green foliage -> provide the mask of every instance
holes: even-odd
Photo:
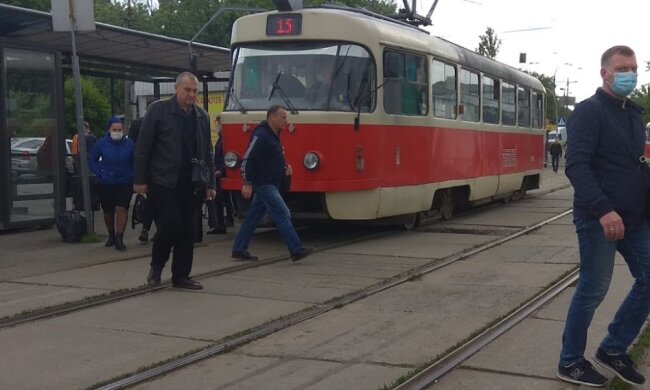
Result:
[[[109,100],[89,79],[81,78],[81,86],[83,102],[83,110],[84,120],[88,121],[93,132],[96,136],[100,136],[104,132],[107,121],[111,114]],[[70,78],[65,81],[64,88],[65,127],[66,131],[66,137],[70,137],[75,133],[77,128],[76,123],[74,89],[73,80]]]
[[[479,36],[479,46],[475,51],[480,54],[489,58],[494,59],[498,53],[502,42],[497,36],[495,32],[491,27],[487,27],[485,34]]]
[[[650,85],[646,84],[637,89],[631,94],[630,99],[645,109],[645,111],[643,116],[644,124],[650,123]]]

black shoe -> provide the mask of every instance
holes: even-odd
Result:
[[[126,246],[123,242],[123,233],[117,233],[115,237],[115,249],[119,251],[124,251],[126,250]]]
[[[296,262],[308,256],[313,253],[314,249],[312,248],[304,248],[304,249],[296,253],[291,255],[292,262]]]
[[[149,273],[147,277],[147,281],[148,285],[153,287],[158,286],[161,284],[161,278],[162,270],[154,269],[156,268],[151,267]]]
[[[594,368],[590,362],[584,359],[582,359],[566,366],[560,363],[558,367],[557,377],[567,382],[578,384],[582,384],[593,387],[601,387],[605,386],[607,382],[607,378],[602,375]]]
[[[258,257],[256,256],[251,255],[250,253],[246,251],[240,252],[235,252],[233,251],[231,255],[232,258],[240,260],[254,261],[258,260]]]
[[[177,278],[179,279],[172,280],[172,286],[176,288],[187,289],[197,290],[201,290],[203,287],[201,284],[195,281],[190,278]]]
[[[206,234],[227,234],[226,227],[215,227],[215,228],[207,232]]]
[[[143,229],[141,232],[141,233],[138,238],[139,241],[143,244],[145,244],[149,242],[148,231]]]
[[[599,349],[594,357],[595,362],[611,371],[619,377],[623,381],[633,385],[645,384],[645,379],[643,375],[639,373],[639,372],[634,365],[628,354],[624,353],[618,354],[610,354],[602,349]]]
[[[115,235],[114,233],[112,234],[109,233],[109,235],[108,239],[105,244],[105,247],[111,247],[115,245]]]

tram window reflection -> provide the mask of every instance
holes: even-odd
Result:
[[[497,124],[499,123],[499,90],[500,92],[499,81],[491,77],[484,76],[482,81],[483,87],[483,97],[482,101],[483,107],[483,119],[484,123]]]
[[[502,87],[502,124],[505,125],[516,126],[516,90],[515,85],[505,82],[503,82]]]
[[[525,88],[519,87],[518,90],[518,127],[530,127],[530,95],[529,90]]]
[[[435,117],[441,118],[456,119],[456,109],[457,95],[456,78],[456,67],[433,59],[431,76],[433,104],[433,113]]]
[[[370,91],[374,90],[376,82],[376,67],[370,55],[365,48],[351,44],[312,42],[290,44],[275,42],[235,48],[232,92],[238,99],[228,99],[227,110],[238,110],[240,104],[247,109],[258,110],[265,110],[269,104],[286,104],[281,94],[286,95],[294,107],[299,110],[356,111],[358,101],[362,112],[368,112],[373,110],[375,103]],[[280,88],[271,94],[275,79]]]

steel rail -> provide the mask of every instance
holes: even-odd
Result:
[[[224,352],[240,346],[333,310],[402,284],[479,253],[503,244],[540,228],[572,213],[572,208],[559,214],[533,225],[521,229],[509,235],[447,257],[424,266],[418,267],[348,295],[333,299],[325,303],[316,305],[311,308],[292,314],[253,329],[248,333],[235,339],[218,343],[182,357],[104,385],[94,390],[116,390],[135,385],[189,365],[201,360],[218,355]]]
[[[579,268],[571,272],[562,279],[522,306],[499,322],[452,351],[440,359],[425,368],[401,384],[397,385],[393,390],[419,390],[424,389],[435,383],[440,378],[451,371],[484,347],[525,319],[545,304],[554,298],[578,280],[579,272]]]

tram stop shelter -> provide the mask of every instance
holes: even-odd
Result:
[[[64,117],[64,78],[71,73],[71,34],[67,32],[54,32],[52,28],[52,14],[0,4],[0,77],[0,184],[0,230],[51,225],[56,215],[66,207],[66,161],[70,160],[65,138]],[[154,96],[159,97],[159,83],[172,81],[177,74],[189,69],[189,42],[96,22],[96,31],[76,33],[76,46],[82,75],[110,78],[112,87],[114,79],[140,81],[154,83]],[[230,51],[224,48],[192,42],[192,52],[196,57],[195,73],[206,91],[208,81],[216,81],[215,73],[230,70]],[[207,106],[207,92],[203,104]]]

